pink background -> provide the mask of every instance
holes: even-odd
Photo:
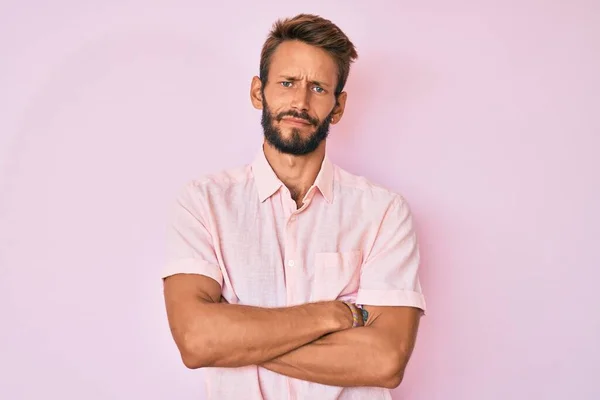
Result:
[[[334,20],[356,43],[360,55],[347,86],[349,98],[345,119],[333,129],[328,152],[339,165],[403,193],[412,205],[421,238],[423,258],[422,281],[429,308],[404,382],[394,398],[416,400],[599,399],[600,305],[598,298],[600,217],[600,4],[596,1],[392,1],[216,2],[205,5],[198,1],[11,1],[0,3],[0,399],[202,399],[202,372],[186,370],[178,357],[166,323],[160,282],[167,208],[179,187],[190,178],[250,161],[261,144],[260,114],[249,105],[249,79],[257,73],[260,48],[274,19],[307,10]]]

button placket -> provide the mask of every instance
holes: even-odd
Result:
[[[286,292],[288,305],[294,304],[295,298],[294,294],[295,282],[297,272],[297,268],[299,265],[297,250],[297,211],[293,211],[286,224],[285,262],[286,274]]]

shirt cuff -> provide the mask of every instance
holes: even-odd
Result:
[[[163,279],[169,276],[181,273],[186,274],[197,274],[206,276],[215,280],[222,288],[223,282],[223,277],[219,267],[217,265],[211,264],[201,259],[191,258],[182,259],[174,260],[168,263],[165,268],[162,275]]]
[[[362,305],[385,306],[409,306],[418,308],[425,312],[426,310],[426,303],[422,293],[405,290],[371,290],[359,289],[356,300],[356,304]]]

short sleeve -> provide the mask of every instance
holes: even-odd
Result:
[[[419,279],[419,271],[420,257],[418,243],[409,206],[403,198],[397,197],[390,205],[380,225],[372,246],[366,257],[362,266],[359,288],[357,295],[356,303],[363,305],[388,306],[409,306],[420,308],[424,313],[426,306]]]
[[[190,182],[183,187],[178,194],[170,212],[169,220],[167,228],[167,259],[162,278],[180,273],[204,275],[213,279],[223,286],[223,277],[217,259],[211,235],[206,226],[202,213],[202,193],[194,183]]]

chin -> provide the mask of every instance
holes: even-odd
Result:
[[[315,134],[315,130],[311,125],[306,127],[280,127],[279,129],[283,137],[287,139],[295,136],[299,136],[303,138],[308,138]]]

